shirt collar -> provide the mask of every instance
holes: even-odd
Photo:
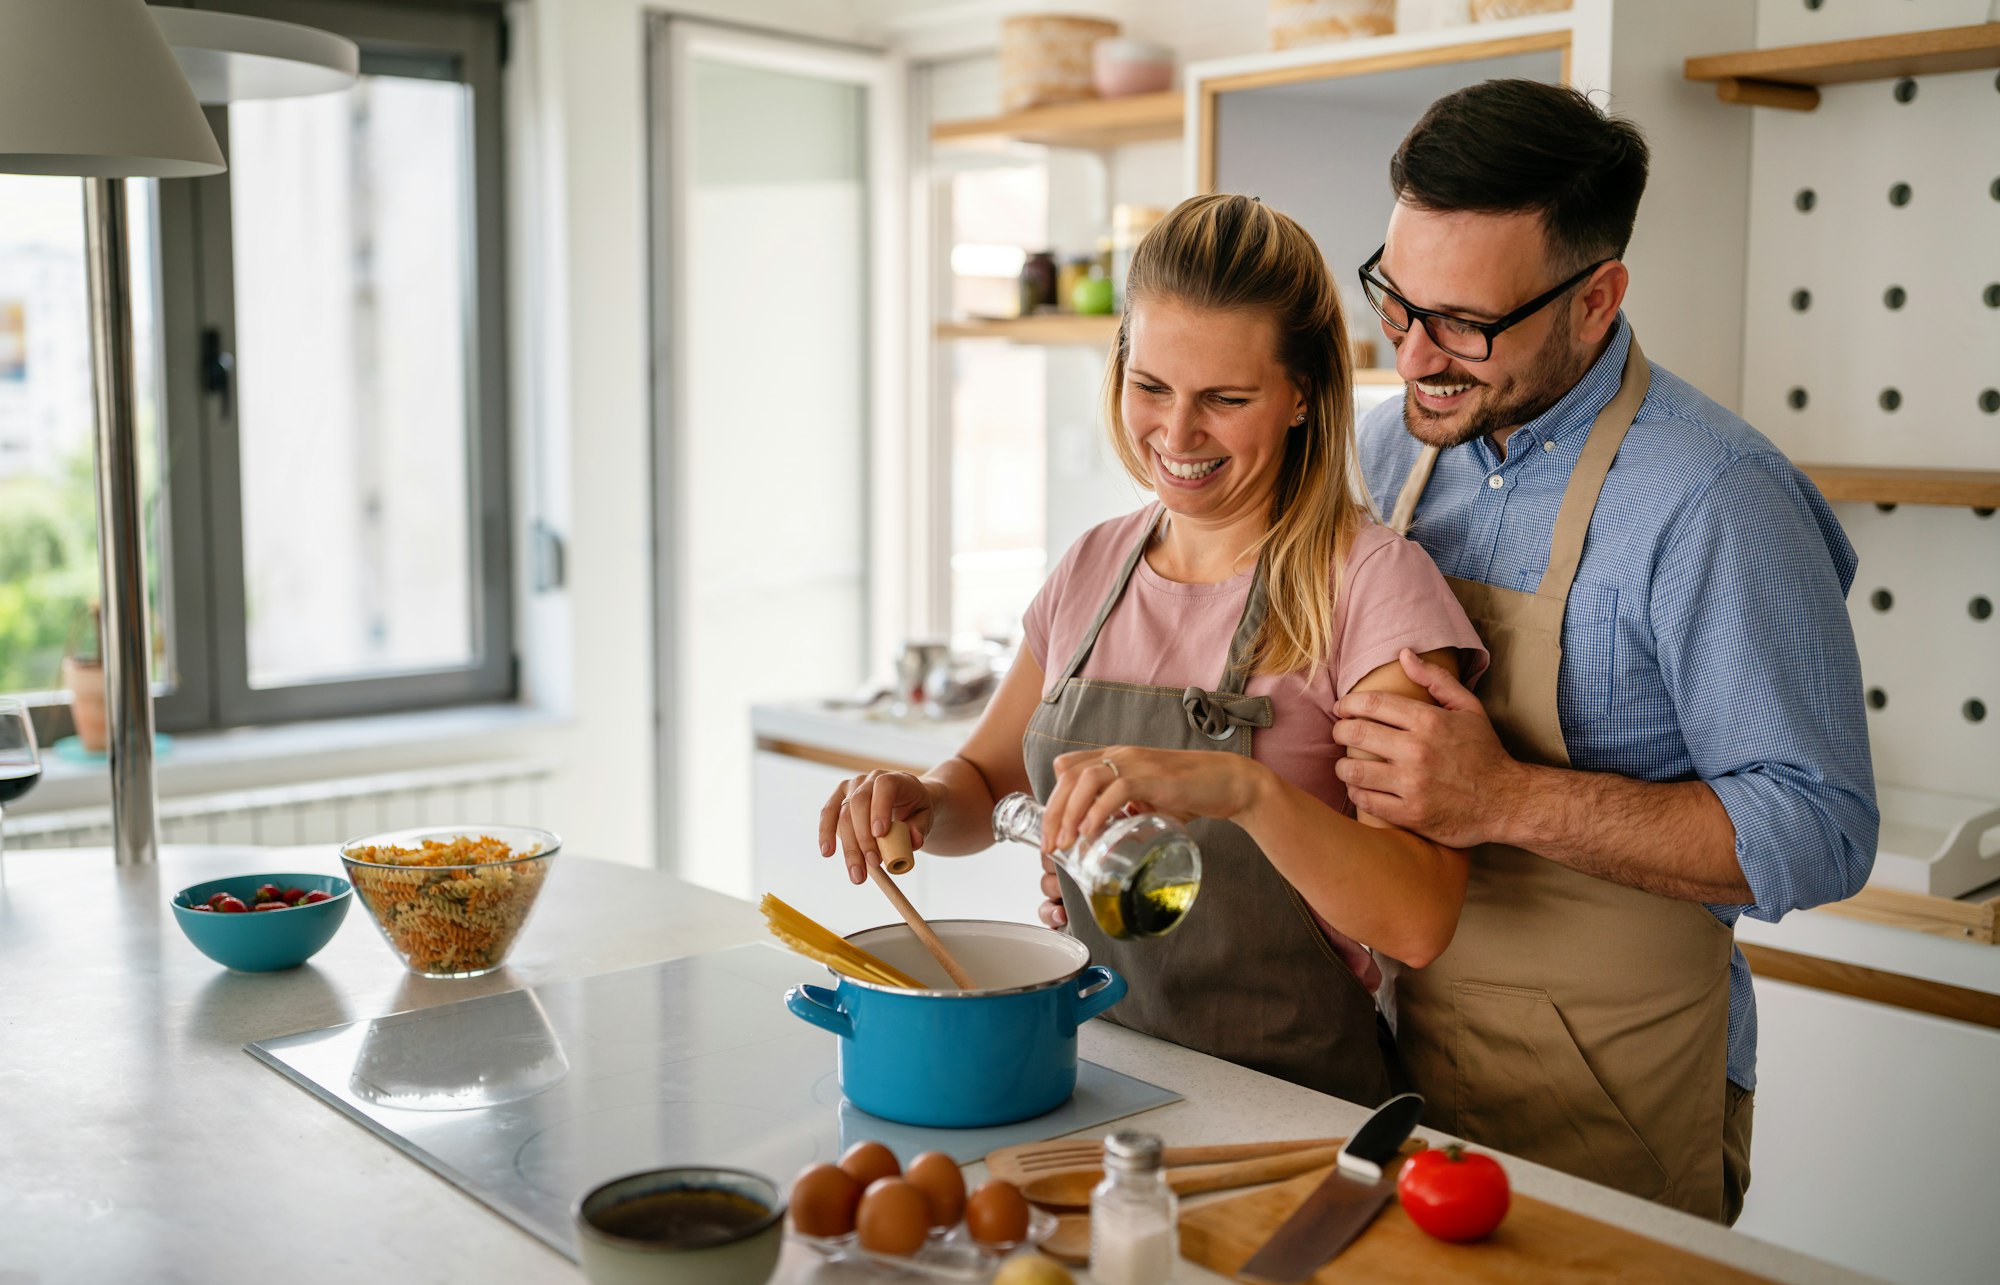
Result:
[[[1512,446],[1517,441],[1559,442],[1575,433],[1587,431],[1621,386],[1624,367],[1632,340],[1632,330],[1621,309],[1615,322],[1611,341],[1586,373],[1554,406],[1522,426],[1510,439],[1509,458],[1525,454]]]

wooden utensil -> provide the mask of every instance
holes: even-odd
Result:
[[[904,875],[914,868],[915,861],[913,845],[907,823],[903,821],[892,821],[888,832],[877,839],[877,849],[882,865],[891,875]]]
[[[1057,1215],[1057,1229],[1037,1247],[1040,1252],[1067,1265],[1084,1266],[1088,1264],[1090,1249],[1090,1221],[1087,1212]]]
[[[1414,1225],[1398,1203],[1391,1202],[1361,1236],[1309,1279],[1316,1285],[1366,1281],[1395,1285],[1425,1285],[1442,1280],[1509,1285],[1533,1285],[1552,1280],[1616,1280],[1622,1285],[1681,1285],[1695,1281],[1725,1285],[1769,1285],[1767,1279],[1516,1192],[1505,1220],[1487,1240],[1455,1245],[1434,1239]],[[1205,1202],[1183,1211],[1179,1220],[1181,1256],[1231,1278],[1320,1182],[1331,1165],[1282,1183],[1256,1191]]]
[[[871,865],[869,869],[871,878],[931,955],[945,971],[955,985],[962,990],[979,989],[972,978],[951,954],[929,925],[901,891],[883,865]],[[891,834],[900,828],[906,854],[908,850],[907,825],[897,821],[892,827]]]
[[[1329,1165],[1339,1156],[1338,1145],[1220,1163],[1169,1168],[1164,1175],[1169,1187],[1179,1195],[1185,1196],[1273,1182]],[[1100,1168],[1092,1167],[1045,1173],[1022,1186],[1023,1195],[1032,1203],[1053,1209],[1088,1209],[1092,1190],[1104,1176]]]
[[[1102,1137],[1071,1139],[1055,1139],[1000,1148],[984,1157],[991,1175],[1023,1187],[1044,1174],[1065,1170],[1099,1167],[1102,1159]],[[1334,1137],[1164,1148],[1161,1162],[1169,1166],[1194,1165],[1226,1162],[1326,1147],[1337,1147],[1345,1140]]]

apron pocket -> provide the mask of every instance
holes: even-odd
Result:
[[[1545,991],[1460,980],[1453,985],[1458,1019],[1454,1060],[1457,1069],[1458,1133],[1470,1140],[1648,1199],[1658,1198],[1670,1186],[1667,1173],[1596,1078],[1549,994]]]

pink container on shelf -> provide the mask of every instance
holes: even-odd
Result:
[[[1174,78],[1174,64],[1171,51],[1164,46],[1151,42],[1123,37],[1098,40],[1092,48],[1093,82],[1100,97],[1113,98],[1160,92],[1171,89]]]

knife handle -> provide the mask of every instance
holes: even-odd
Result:
[[[1379,1181],[1385,1167],[1393,1161],[1419,1121],[1424,1107],[1424,1098],[1413,1092],[1399,1095],[1379,1106],[1340,1152],[1337,1164],[1342,1171],[1365,1181]]]

